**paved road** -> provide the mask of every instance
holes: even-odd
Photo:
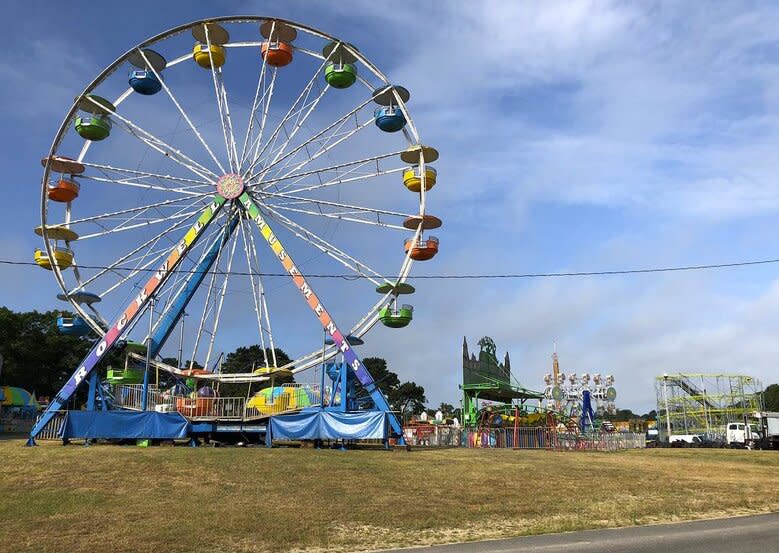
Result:
[[[684,523],[588,531],[439,546],[396,550],[405,553],[424,551],[428,553],[768,553],[779,552],[779,513]]]

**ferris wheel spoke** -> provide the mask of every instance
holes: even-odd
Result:
[[[329,256],[360,276],[368,279],[376,285],[382,284],[383,280],[382,275],[365,263],[358,260],[344,252],[333,244],[322,238],[302,225],[293,221],[272,207],[264,206],[275,216],[274,218],[295,236],[311,245],[316,249]]]
[[[210,170],[190,158],[177,149],[136,124],[129,119],[120,115],[114,110],[108,109],[93,98],[89,96],[85,96],[85,98],[108,113],[114,118],[121,122],[120,128],[124,130],[158,152],[209,182],[213,182],[218,176]]]
[[[167,248],[168,252],[171,245],[176,245],[177,241],[166,236],[167,244],[159,246],[158,250],[154,250],[153,247],[156,247],[156,242],[148,251],[148,255],[154,255]],[[137,255],[126,260],[125,264],[132,264],[138,261],[142,261],[147,254],[143,254]],[[129,269],[125,266],[115,266],[115,271],[125,271]],[[215,229],[209,229],[208,231],[207,239],[211,240],[212,236],[215,232]],[[200,243],[193,247],[191,251],[194,251],[200,247]],[[155,236],[155,239],[161,237]]]
[[[230,230],[230,235],[224,245],[217,253],[215,264],[216,269],[212,273],[203,306],[203,311],[198,326],[198,330],[195,335],[195,339],[189,368],[192,369],[200,347],[200,342],[204,333],[208,333],[212,336],[216,335],[216,330],[211,331],[205,330],[206,323],[212,311],[218,311],[221,316],[221,308],[227,288],[227,283],[231,274],[232,262],[234,255],[237,242],[237,235],[234,231],[235,229],[231,223]],[[220,264],[223,260],[222,253],[229,247],[230,249],[228,256],[228,263],[225,271],[223,271],[224,276],[222,286],[222,292],[219,299],[215,298],[213,306],[211,298],[214,294],[216,289],[217,275],[220,274]],[[214,324],[218,328],[218,315]],[[232,241],[232,245],[228,247],[229,241]]]
[[[199,141],[223,175],[225,170],[211,149],[195,126],[170,89],[158,72],[154,65],[150,63],[143,49],[139,48],[137,51],[143,59],[149,69],[150,68],[166,93],[176,107],[179,112]]]
[[[240,225],[243,247],[248,269],[250,283],[252,290],[253,305],[257,321],[259,338],[265,364],[265,368],[269,366],[266,346],[265,344],[264,331],[262,320],[262,308],[258,292],[258,285],[255,283],[252,257],[250,253],[250,244],[247,235],[250,235],[251,228],[247,232],[245,219],[242,217]]]
[[[102,298],[109,294],[140,273],[146,272],[167,255],[170,255],[170,246],[166,245],[157,250],[150,249],[138,258],[136,266],[130,271],[115,264],[110,267],[109,271],[118,275],[121,279],[97,295]],[[162,237],[158,236],[152,246],[152,249]],[[131,263],[136,260],[126,260]],[[174,245],[177,242],[171,240]],[[121,274],[123,270],[127,274]]]
[[[224,81],[221,67],[217,69],[219,85],[219,90],[222,97],[222,105],[224,109],[227,132],[228,136],[232,162],[231,171],[234,173],[238,173],[239,169],[239,162],[237,148],[237,143],[234,134],[231,115],[229,109],[229,103],[227,90]]]
[[[169,193],[171,192],[181,194],[189,197],[209,195],[213,195],[213,186],[209,184],[211,191],[209,192],[204,191],[200,192],[192,190],[187,187],[172,188],[146,183],[135,182],[129,179],[125,179],[119,180],[108,177],[102,177],[91,175],[85,175],[81,174],[78,179],[83,179],[98,182],[123,186],[130,188],[136,188],[148,190],[154,190]],[[207,185],[196,185],[191,188],[205,188]]]
[[[264,312],[265,328],[268,337],[273,363],[273,367],[278,367],[270,317],[266,298],[265,289],[262,277],[262,273],[254,237],[251,226],[247,229],[247,233],[250,243],[250,249],[256,269],[256,273],[258,280],[258,288],[260,300],[261,313]]]
[[[294,138],[305,123],[308,118],[322,99],[329,89],[329,86],[322,89],[322,91],[310,105],[305,113],[301,118],[299,114],[290,133],[285,130],[286,135],[286,139],[276,151],[275,149],[275,156],[261,174],[260,178],[267,173],[268,170],[276,164],[290,143]],[[274,154],[273,149],[269,154]]]
[[[191,199],[191,197],[185,197],[183,198],[175,198],[151,204],[134,207],[96,215],[89,216],[77,219],[71,219],[70,225],[74,225],[104,219],[111,219],[121,215],[169,206],[183,202]]]
[[[251,159],[258,159],[260,152],[260,148],[266,125],[275,87],[276,79],[278,72],[278,68],[274,68],[269,88],[263,95],[263,110],[260,122],[260,128],[256,138],[253,139],[246,153],[246,158],[242,157],[240,166],[241,168],[241,173],[243,173],[243,164],[249,160],[251,155]]]
[[[101,231],[88,234],[79,237],[79,243],[89,239],[132,230],[143,227],[147,227],[156,224],[177,219],[186,219],[199,214],[203,210],[199,208],[191,211],[150,219],[137,223],[131,225],[119,226]]]
[[[254,261],[257,266],[257,277],[260,288],[260,298],[261,306],[265,314],[265,326],[267,327],[268,339],[270,343],[271,358],[273,359],[273,367],[279,367],[278,361],[276,358],[276,345],[273,341],[273,328],[270,321],[270,311],[268,311],[268,303],[265,294],[265,285],[262,280],[262,273],[260,270],[260,261],[257,256],[257,249],[254,243],[254,235],[250,233],[249,236],[252,246],[252,251],[254,255]]]
[[[336,207],[349,210],[354,213],[359,213],[359,212],[400,217],[406,219],[415,215],[385,209],[347,204],[333,201],[279,193],[263,192],[263,197],[278,198],[288,201],[284,203],[275,203],[265,202],[274,207],[278,207],[290,205],[311,204],[315,204],[319,206]]]
[[[208,368],[213,351],[225,297],[227,293],[227,285],[230,272],[232,268],[233,253],[237,242],[237,235],[234,240],[231,253],[226,271],[222,289],[217,302],[212,329],[210,333],[209,343],[203,367]],[[230,235],[234,235],[235,225],[228,221]],[[236,212],[233,216],[238,218],[238,222],[240,222],[240,214]],[[225,240],[223,248],[227,246],[227,240]],[[226,237],[229,241],[230,236]]]
[[[281,192],[276,193],[280,196],[284,196],[287,194],[296,194],[325,188],[338,185],[365,180],[376,177],[403,172],[405,167],[394,168],[384,170],[380,169],[377,162],[375,170],[368,173],[361,174],[350,177],[345,176],[353,173],[363,166],[356,166],[346,171],[339,173],[339,177],[322,182],[321,175],[316,175],[320,177],[320,183],[311,185],[302,183],[300,179],[281,188]],[[302,184],[302,188],[295,188],[289,189],[285,187],[294,185],[295,184]]]
[[[279,159],[272,162],[267,166],[263,170],[257,177],[261,178],[268,175],[268,171],[283,161],[291,162],[294,155],[298,153],[302,150],[306,150],[309,145],[320,142],[320,148],[314,155],[314,157],[309,156],[305,163],[297,167],[295,170],[312,161],[333,147],[349,138],[367,126],[371,125],[374,121],[373,116],[361,124],[356,121],[357,113],[371,101],[370,98],[349,112],[339,118],[335,121],[328,125]],[[355,128],[341,134],[340,130],[353,116],[355,119]],[[340,137],[331,147],[327,147],[328,143],[340,133]],[[286,168],[286,164],[281,169]],[[323,148],[327,148],[326,150],[322,151]]]
[[[212,45],[209,30],[209,25],[204,24],[203,28],[206,41],[206,45],[208,50],[210,70],[212,77],[216,102],[222,128],[226,151],[231,171],[236,172],[237,155],[234,138],[232,130],[232,124],[224,84],[222,77],[221,67],[217,69],[213,56]]]
[[[274,209],[280,209],[284,211],[298,213],[316,217],[320,217],[342,221],[364,224],[408,232],[408,229],[402,226],[384,222],[378,215],[375,221],[350,216],[361,213],[357,211],[335,212],[317,212],[304,209],[278,205],[274,205]]]
[[[172,161],[205,179],[212,178],[214,183],[216,178],[215,174],[198,163],[192,160],[180,152],[163,141],[147,135],[141,130],[139,130],[128,124],[120,127],[134,137]]]
[[[355,166],[360,166],[365,165],[371,162],[377,162],[383,159],[390,158],[399,155],[403,150],[397,151],[361,159],[337,164],[317,169],[310,170],[299,173],[292,173],[279,177],[265,180],[253,185],[248,185],[247,188],[251,190],[273,184],[288,180],[292,180],[310,176],[319,176],[323,173],[334,172],[344,168]],[[282,189],[279,193],[284,193]]]
[[[264,155],[268,147],[275,146],[278,135],[285,127],[286,122],[293,117],[297,115],[299,121],[300,115],[308,104],[308,99],[313,88],[327,63],[328,59],[325,59],[315,72],[291,106],[285,115],[259,151],[254,157],[248,169],[242,175],[245,180],[249,180],[248,175],[252,175],[253,171]],[[319,98],[326,92],[329,86],[325,86]],[[314,101],[318,104],[318,99]]]
[[[265,56],[261,56],[263,61],[262,62],[251,110],[249,116],[246,133],[243,143],[240,159],[238,166],[238,173],[240,171],[245,159],[255,119],[255,115],[258,107],[262,104],[264,105],[265,97],[269,90],[265,89],[260,99],[260,92],[263,88],[267,66],[267,61]],[[272,36],[274,32],[276,24],[275,19],[271,25],[270,35]],[[275,83],[276,72],[274,68],[272,81]]]
[[[86,167],[99,170],[105,175],[112,172],[119,173],[141,177],[149,177],[164,181],[169,181],[187,184],[204,185],[213,184],[213,180],[201,180],[166,174],[155,173],[141,170],[117,167],[109,165],[95,163],[93,162],[81,161],[80,163]],[[115,179],[120,181],[124,179]]]
[[[292,156],[286,159],[282,165],[277,165],[265,174],[264,178],[271,178],[282,176],[286,173],[290,173],[302,168],[339,144],[347,140],[363,128],[371,124],[371,120],[363,124],[355,123],[355,128],[345,131],[341,131],[341,128],[345,122],[340,125],[328,135],[318,139],[308,141]],[[319,149],[312,154],[310,150],[310,146],[318,146]],[[298,164],[292,169],[289,168],[294,163]],[[330,144],[333,139],[338,139],[335,143]],[[306,156],[299,155],[302,151]],[[274,186],[278,191],[278,187]]]
[[[110,268],[105,272],[111,272],[120,277],[118,281],[97,294],[103,298],[140,273],[145,271],[163,259],[166,254],[169,254],[169,250],[164,249],[150,250],[141,256],[141,260],[132,270],[122,273],[116,265]]]
[[[144,242],[119,258],[107,267],[102,269],[97,273],[73,289],[68,291],[68,295],[78,291],[85,290],[87,286],[115,267],[127,262],[134,255],[143,250],[151,248],[163,237],[188,223],[186,219],[176,222],[161,233]]]
[[[102,173],[106,176],[101,177],[94,175],[79,175],[79,179],[83,179],[108,184],[113,184],[130,188],[140,188],[146,190],[155,190],[168,193],[172,192],[190,197],[208,195],[213,193],[214,188],[212,184],[199,184],[183,186],[176,188],[172,188],[159,184],[151,184],[147,182],[138,182],[141,176],[128,177],[121,179],[112,178],[108,173]]]

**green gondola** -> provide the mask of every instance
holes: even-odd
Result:
[[[383,325],[392,328],[401,328],[407,326],[411,321],[413,317],[413,307],[404,303],[398,310],[389,305],[381,309],[379,313],[379,317]]]

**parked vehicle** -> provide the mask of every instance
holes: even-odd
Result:
[[[646,448],[653,448],[658,446],[659,438],[659,431],[655,428],[651,428],[646,431]]]
[[[756,412],[752,415],[757,421],[757,425],[759,429],[759,438],[755,444],[762,449],[779,449],[779,412],[764,411],[762,412]]]
[[[670,437],[669,443],[671,447],[702,447],[703,443],[702,436],[697,434],[671,434]]]
[[[734,448],[746,448],[750,449],[755,447],[756,443],[760,441],[760,435],[756,424],[750,424],[740,422],[736,423],[728,423],[726,430],[726,442],[729,447]]]

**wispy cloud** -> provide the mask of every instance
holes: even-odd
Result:
[[[440,149],[439,182],[429,196],[429,210],[444,219],[440,256],[414,272],[432,274],[525,272],[666,265],[775,256],[770,238],[779,231],[774,219],[779,207],[778,173],[779,43],[775,28],[779,7],[772,3],[654,3],[548,1],[535,3],[407,2],[382,11],[368,2],[291,3],[270,12],[321,28],[354,43],[393,79],[412,90],[410,108],[424,141]],[[455,401],[460,374],[460,344],[463,334],[472,342],[485,333],[494,336],[501,350],[509,349],[521,383],[536,389],[548,367],[552,341],[557,341],[565,369],[599,370],[616,375],[623,406],[652,408],[652,376],[673,369],[739,370],[772,381],[779,288],[770,267],[721,273],[522,281],[418,281],[415,323],[398,333],[378,329],[369,334],[364,353],[384,355],[401,376],[424,384],[432,401]],[[104,34],[99,52],[73,41],[69,25],[54,26],[33,41],[15,41],[15,62],[0,62],[6,85],[1,93],[6,121],[31,121],[42,132],[6,143],[6,158],[14,157],[11,172],[14,211],[7,220],[5,256],[24,255],[35,239],[29,229],[37,223],[39,159],[73,96],[99,69],[94,58],[128,49],[128,33]],[[26,278],[4,270],[2,277],[14,286],[0,301],[18,308],[46,305],[39,292],[49,274]],[[182,21],[177,9],[150,10],[147,35]],[[298,354],[314,349],[291,324],[281,346]],[[242,6],[223,5],[225,11],[269,13],[266,3],[249,2]],[[131,20],[144,9],[136,4],[115,16]],[[153,111],[163,129],[167,108],[160,102]],[[327,297],[337,310],[354,298]],[[195,7],[189,20],[215,11]],[[235,337],[247,326],[231,320]],[[230,305],[245,303],[245,296],[235,296]]]

